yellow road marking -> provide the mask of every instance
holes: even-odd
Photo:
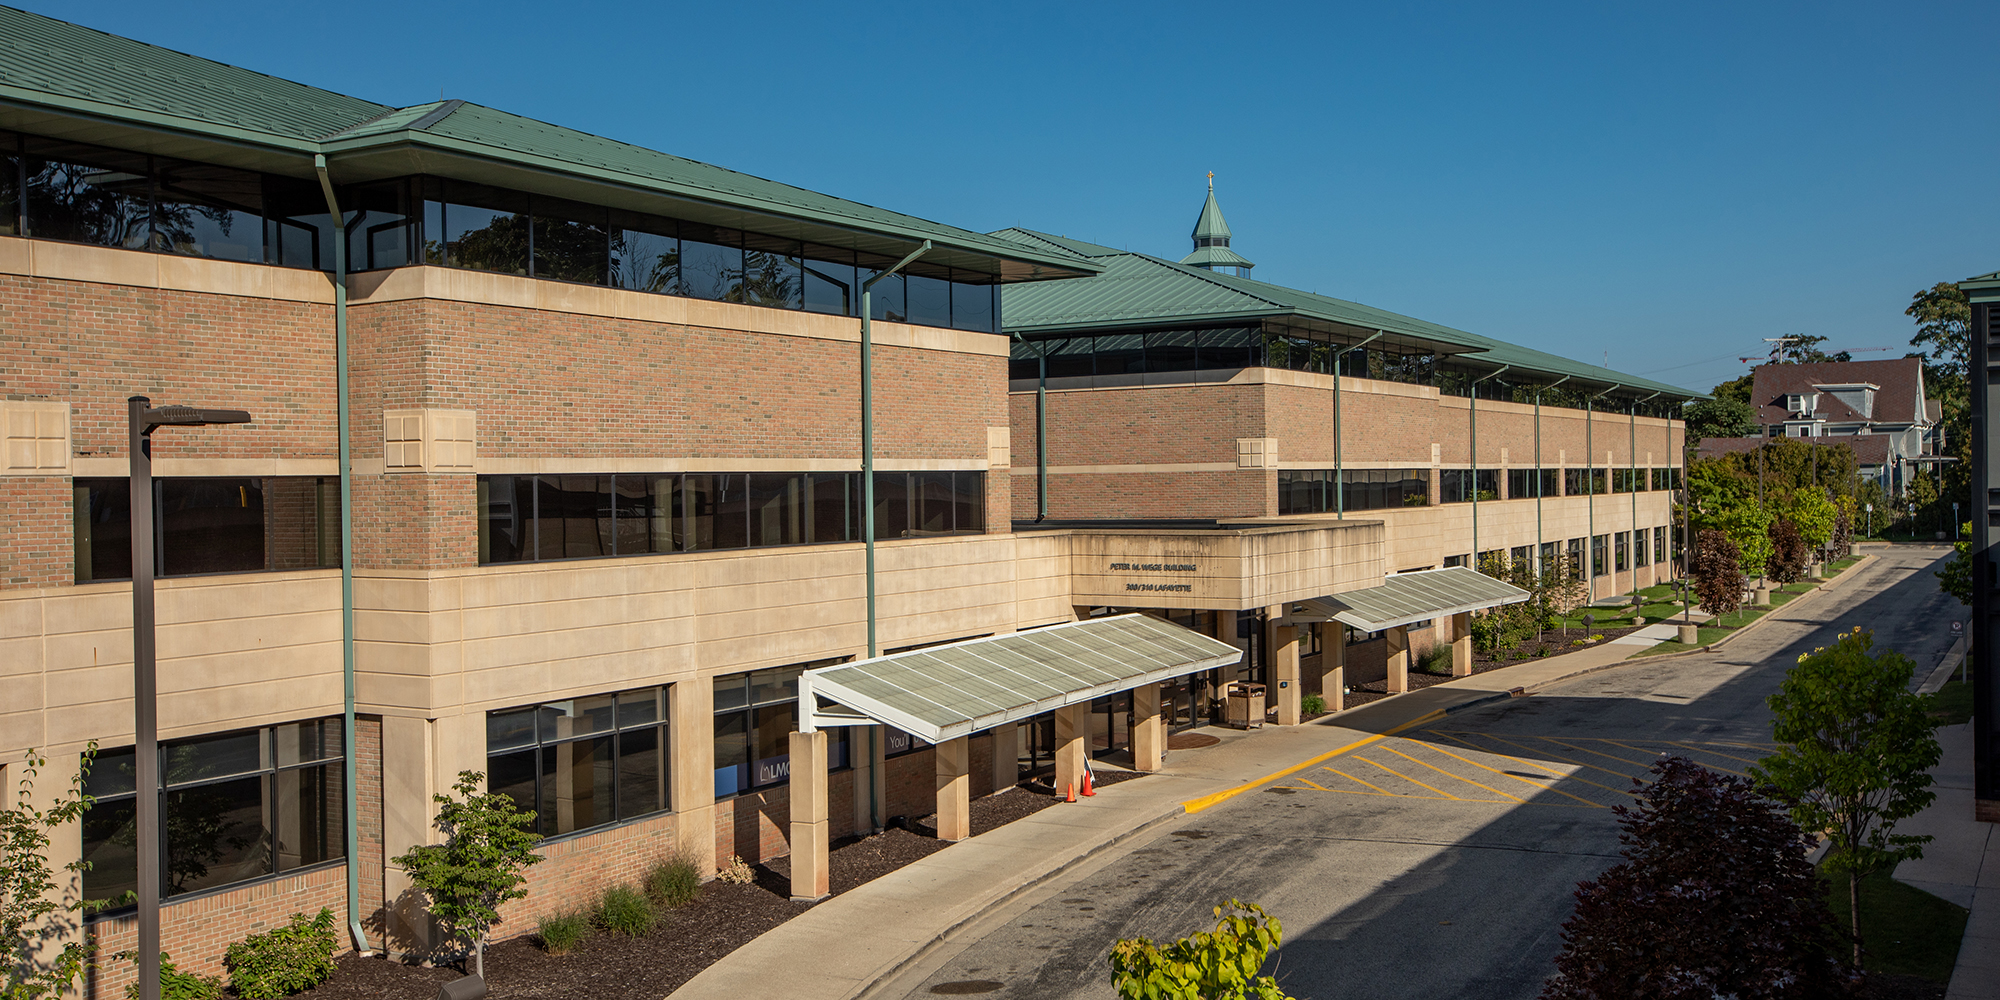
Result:
[[[1758,763],[1759,761],[1747,758],[1738,757],[1685,742],[1676,741],[1672,745],[1683,747],[1693,752],[1704,753],[1750,764]]]
[[[1371,783],[1342,771],[1329,767],[1322,767],[1323,770],[1327,770],[1340,776],[1368,787],[1383,795],[1393,795],[1398,793],[1390,793]]]
[[[1268,783],[1287,777],[1408,729],[1442,718],[1445,714],[1441,708],[1379,733],[1236,787],[1183,802],[1184,812],[1190,814],[1198,812]]]
[[[1655,758],[1661,755],[1661,751],[1652,750],[1627,744],[1616,740],[1605,739],[1601,741],[1626,748],[1637,752],[1654,754]],[[1730,774],[1748,777],[1745,773],[1714,765],[1703,763],[1704,767]],[[1663,741],[1670,746],[1675,745],[1668,741]],[[1715,753],[1712,751],[1695,751],[1706,753]],[[1728,756],[1720,754],[1713,754],[1717,756]]]
[[[1458,798],[1444,798],[1436,796],[1424,796],[1404,793],[1374,792],[1345,789],[1326,789],[1337,794],[1349,794],[1376,797],[1390,797],[1413,798],[1426,801],[1453,801],[1504,804],[1504,800],[1462,799]]]
[[[1331,790],[1309,779],[1302,776],[1298,776],[1294,779],[1314,789],[1325,791],[1331,791]]]
[[[1526,802],[1527,800],[1463,776],[1435,766],[1421,760],[1411,755],[1403,753],[1385,744],[1383,748],[1393,753],[1459,781],[1475,785],[1495,794],[1511,799],[1517,802]]]
[[[1621,796],[1630,794],[1629,790],[1615,788],[1572,774],[1566,774],[1551,765],[1542,762],[1514,756],[1485,748],[1467,739],[1456,737],[1449,737],[1454,741],[1474,751],[1495,755],[1515,762],[1524,766],[1530,766],[1554,772],[1552,779],[1574,781],[1590,785]],[[1548,754],[1578,767],[1595,767],[1591,765]]]
[[[1533,787],[1546,791],[1552,791],[1570,798],[1594,808],[1605,808],[1599,804],[1549,785],[1544,785],[1518,775],[1508,774],[1503,771],[1464,757],[1435,744],[1426,744],[1434,750],[1476,767],[1529,784]]]
[[[1357,754],[1354,758],[1371,764],[1414,784],[1419,785],[1448,798],[1455,800],[1459,797],[1416,779],[1412,778],[1369,758],[1363,757]]]
[[[1501,737],[1493,736],[1496,741],[1514,745],[1530,753],[1546,753],[1546,755],[1565,762],[1574,764],[1580,767],[1588,768],[1630,779],[1638,777],[1629,772],[1608,768],[1583,761],[1573,759],[1525,745],[1514,740]],[[1612,789],[1607,786],[1597,785],[1620,794],[1629,794],[1629,790]],[[1535,737],[1534,738],[1552,742],[1548,737]],[[1623,761],[1625,759],[1612,757],[1612,759]]]

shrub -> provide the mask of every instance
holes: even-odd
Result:
[[[562,955],[572,950],[591,935],[593,928],[588,915],[580,912],[571,911],[541,918],[538,925],[538,934],[545,951],[552,955]]]
[[[1323,696],[1318,694],[1305,694],[1301,700],[1301,709],[1303,714],[1320,714],[1326,712],[1327,704]]]
[[[1636,780],[1639,808],[1617,807],[1625,861],[1577,888],[1575,915],[1563,925],[1564,951],[1556,958],[1557,974],[1545,984],[1542,1000],[1598,1000],[1611,997],[1819,998],[1840,995],[1843,978],[1836,955],[1837,941],[1821,883],[1806,856],[1811,842],[1777,805],[1759,795],[1751,781],[1716,774],[1685,758],[1669,757],[1654,765],[1651,785]]]
[[[426,896],[430,915],[443,926],[451,940],[471,949],[475,973],[483,979],[486,932],[499,920],[498,906],[508,901],[526,897],[524,869],[544,859],[532,850],[541,837],[529,831],[536,813],[519,811],[510,795],[480,791],[486,782],[483,772],[462,771],[454,788],[458,798],[442,794],[432,796],[439,808],[432,825],[446,837],[443,844],[417,845],[391,862],[408,873],[414,887]]]
[[[1426,673],[1442,676],[1449,676],[1451,672],[1451,645],[1441,643],[1424,654],[1420,662],[1420,669]]]
[[[1270,952],[1281,945],[1281,921],[1267,915],[1259,906],[1232,899],[1212,911],[1218,919],[1215,931],[1198,933],[1160,946],[1147,938],[1121,939],[1116,943],[1109,957],[1120,1000],[1137,1000],[1167,997],[1210,998],[1260,998],[1264,1000],[1288,1000],[1272,976],[1258,976]]]
[[[628,885],[619,885],[608,889],[600,900],[596,921],[609,932],[631,937],[643,936],[651,930],[656,920],[656,912],[645,895]]]
[[[317,916],[309,919],[302,913],[293,914],[288,924],[249,937],[227,948],[225,959],[230,985],[239,996],[253,1000],[272,1000],[304,992],[331,978],[335,971],[333,956],[338,944],[331,909],[322,907]]]
[[[1768,563],[1770,577],[1782,584],[1796,583],[1803,578],[1810,558],[1807,542],[1797,526],[1789,519],[1779,518],[1770,526],[1769,533],[1773,550]]]
[[[221,977],[205,977],[179,971],[164,951],[160,959],[161,1000],[221,1000],[223,993],[223,983]],[[136,1000],[139,994],[138,984],[134,982],[127,987],[126,996],[129,1000]],[[133,958],[136,965],[136,954],[127,953]]]
[[[749,865],[738,856],[732,855],[730,864],[719,870],[717,874],[717,879],[726,883],[742,885],[755,884],[755,875]]]
[[[1546,657],[1551,655],[1552,649],[1548,645],[1544,645],[1537,648],[1532,655],[1536,658]]]
[[[695,864],[683,856],[676,854],[654,865],[646,876],[646,891],[657,904],[670,908],[684,906],[696,900],[701,892],[701,873]]]

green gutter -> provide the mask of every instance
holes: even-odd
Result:
[[[325,155],[315,154],[314,164],[331,216],[334,239],[335,291],[335,332],[338,458],[341,514],[341,605],[343,672],[344,789],[346,856],[346,899],[349,930],[358,953],[370,950],[359,919],[358,790],[355,654],[355,617],[353,593],[353,542],[351,445],[348,365],[347,242],[343,216],[330,182]]]
[[[861,416],[863,495],[863,527],[865,555],[867,637],[868,658],[878,656],[877,627],[877,594],[875,560],[873,415],[872,406],[872,286],[881,279],[895,273],[932,248],[931,240],[924,240],[921,245],[889,268],[862,282],[860,371],[861,377]]]

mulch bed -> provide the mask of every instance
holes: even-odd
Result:
[[[739,947],[810,907],[790,902],[790,858],[778,858],[753,868],[756,883],[742,886],[711,880],[693,904],[662,912],[652,933],[632,939],[598,932],[567,955],[552,957],[527,936],[493,945],[486,954],[489,995],[497,1000],[566,1000],[577,996],[601,1000],[658,1000]],[[845,838],[831,845],[829,879],[833,894],[843,893],[949,846],[935,838],[935,815],[914,819],[892,818],[898,824],[874,836]],[[462,977],[456,968],[430,968],[349,954],[337,958],[334,979],[302,996],[318,1000],[414,1000],[435,996],[439,985]],[[1044,778],[971,803],[972,830],[975,836],[1062,802]],[[1145,776],[1140,772],[1097,770],[1095,784],[1107,785]]]
[[[1943,1000],[1947,992],[1947,987],[1916,976],[1881,973],[1868,974],[1854,995],[1861,1000]]]

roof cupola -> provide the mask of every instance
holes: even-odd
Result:
[[[1213,182],[1213,171],[1208,173],[1208,193],[1192,234],[1194,250],[1181,260],[1182,264],[1212,270],[1219,270],[1246,277],[1254,264],[1230,249],[1231,233],[1215,198]]]

